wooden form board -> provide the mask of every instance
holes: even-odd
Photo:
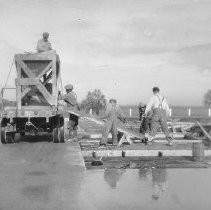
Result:
[[[58,79],[60,72],[60,63],[59,58],[55,51],[50,51],[48,52],[32,54],[15,54],[15,60],[17,72],[16,87],[16,94],[17,108],[20,110],[22,107],[22,102],[23,98],[33,90],[33,88],[39,92],[38,97],[42,97],[48,104],[50,106],[57,106],[58,94]],[[48,84],[50,88],[50,92],[47,88]],[[51,83],[47,84],[50,80],[51,80]],[[33,65],[33,68],[30,67]]]
[[[142,134],[137,133],[129,130],[125,128],[118,126],[117,129],[118,131],[123,133],[125,134],[130,138],[135,138],[142,139],[146,137]],[[85,117],[83,118],[91,121],[94,122],[99,125],[104,125],[104,122],[96,119],[94,118],[89,117]]]

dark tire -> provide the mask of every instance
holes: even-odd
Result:
[[[52,135],[53,133],[53,143],[59,143],[58,132],[58,128],[54,128],[53,131]]]
[[[8,133],[7,135],[5,127],[1,127],[1,131],[0,129],[1,135],[1,140],[2,144],[4,144],[11,143],[9,144],[14,143],[14,141],[15,133]]]
[[[59,141],[61,143],[65,143],[64,130],[64,125],[58,128],[59,133],[58,131]]]
[[[1,140],[2,144],[7,144],[6,134],[5,127],[0,127],[1,136]]]
[[[53,143],[65,143],[64,136],[64,126],[61,126],[61,127],[53,129]]]
[[[20,136],[23,137],[25,136],[25,132],[20,132]]]

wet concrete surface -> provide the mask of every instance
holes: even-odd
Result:
[[[133,169],[116,169],[94,170],[88,170],[84,178],[81,190],[81,195],[86,198],[87,202],[92,205],[93,209],[100,209],[104,210],[109,209],[122,209],[129,210],[127,209],[162,210],[197,210],[201,209],[205,210],[209,210],[211,206],[211,198],[210,200],[211,186],[210,181],[211,173],[211,169],[168,169],[154,168],[152,169],[143,169],[139,170]]]
[[[33,141],[33,143],[23,142],[16,144],[0,145],[0,210],[25,210],[34,209],[38,210],[47,209],[65,209],[84,209],[83,203],[80,202],[80,198],[78,195],[80,191],[85,169],[83,163],[78,155],[78,148],[75,143],[55,144],[51,142],[44,141]]]
[[[174,209],[210,209],[211,203],[210,195],[211,193],[211,186],[210,181],[211,173],[211,169],[165,169],[161,168],[135,169],[106,169],[86,170],[78,152],[78,143],[55,144],[45,141],[42,136],[42,141],[33,141],[33,143],[21,142],[17,144],[5,145],[0,145],[0,210],[42,210],[49,209],[53,210],[86,209],[94,210],[101,209],[105,210],[110,209],[160,209],[165,210]]]

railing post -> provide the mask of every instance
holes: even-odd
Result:
[[[211,108],[209,108],[208,111],[208,117],[211,117]]]
[[[169,114],[170,118],[172,115],[172,109],[170,107]]]
[[[130,118],[132,115],[132,109],[130,107],[129,112]]]
[[[190,118],[191,114],[191,108],[189,108],[188,111],[188,115]]]
[[[90,113],[88,114],[92,115],[92,109],[90,109]]]

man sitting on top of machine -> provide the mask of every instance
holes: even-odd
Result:
[[[49,36],[49,33],[48,32],[44,32],[43,34],[43,38],[38,41],[37,46],[37,52],[39,53],[48,51],[52,50],[51,44],[48,40]]]

